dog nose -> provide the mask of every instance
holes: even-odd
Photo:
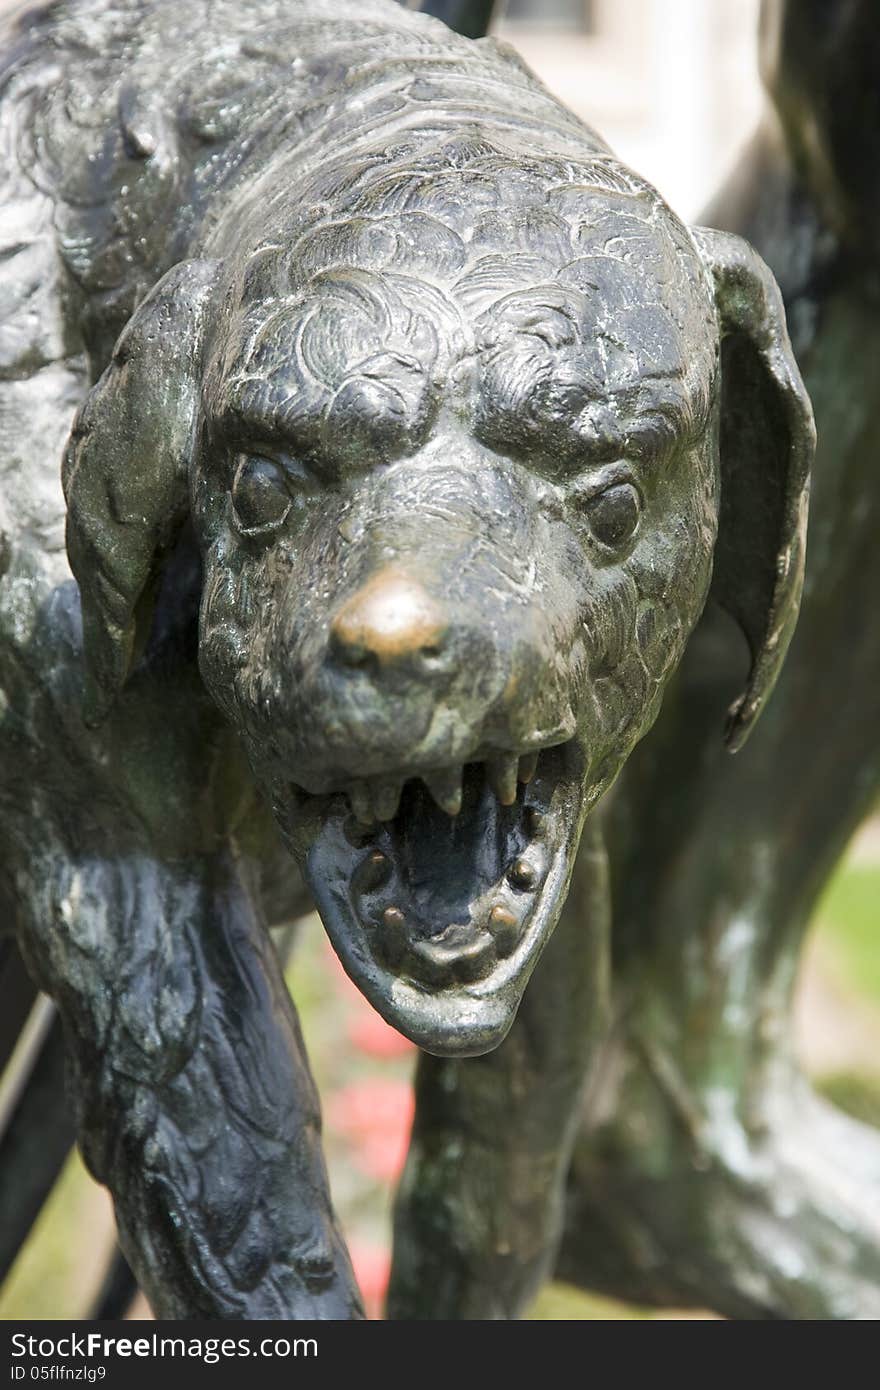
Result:
[[[398,570],[386,569],[373,577],[344,604],[332,620],[330,640],[333,653],[341,663],[350,667],[375,666],[381,669],[411,663],[417,658],[440,657],[447,632],[447,622],[442,608],[415,579]]]

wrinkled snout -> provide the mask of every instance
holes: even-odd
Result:
[[[482,742],[487,724],[500,714],[513,656],[508,644],[500,643],[474,588],[456,589],[448,555],[438,556],[428,545],[421,554],[408,546],[389,559],[371,546],[331,611],[322,662],[323,708],[331,713],[331,741],[340,729],[345,776],[391,774],[408,764],[418,767],[460,762],[465,751]]]
[[[429,455],[367,477],[315,526],[278,553],[265,606],[259,683],[246,687],[255,711],[271,713],[274,744],[273,772],[314,794],[335,794],[363,781],[399,788],[411,779],[436,774],[459,787],[464,766],[501,759],[515,769],[518,759],[572,737],[572,675],[581,658],[570,646],[579,633],[580,569],[556,563],[561,548],[531,494],[528,477],[464,451],[454,465]],[[452,790],[443,804],[456,804]]]

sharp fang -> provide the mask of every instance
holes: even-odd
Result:
[[[526,785],[530,783],[534,776],[537,767],[538,755],[537,753],[527,755],[523,755],[519,760],[519,765],[518,778],[520,782]]]
[[[525,858],[517,858],[508,871],[509,881],[517,888],[527,891],[534,887],[537,876],[534,866]]]
[[[348,790],[349,798],[353,812],[359,822],[366,826],[374,825],[376,819],[373,809],[370,791],[366,783],[358,781],[352,783]]]
[[[376,817],[381,821],[387,821],[393,819],[397,812],[399,805],[402,788],[402,782],[396,781],[381,781],[373,782],[373,806]]]
[[[353,886],[359,891],[365,893],[373,893],[385,886],[391,877],[392,869],[391,863],[387,856],[379,850],[375,850],[366,857],[358,866],[353,877]]]
[[[458,816],[462,805],[462,767],[454,767],[423,774],[423,780],[433,798],[440,808],[451,817]]]
[[[517,918],[509,909],[499,904],[493,906],[489,915],[489,922],[491,928],[501,929],[505,928],[510,929],[515,927],[517,923]]]
[[[378,926],[377,939],[382,956],[389,967],[393,970],[397,970],[403,961],[407,950],[407,942],[405,933],[401,931],[403,913],[399,914],[401,921],[397,921],[394,915],[398,913],[397,908],[392,908],[382,915]],[[389,911],[391,915],[389,920]]]
[[[494,939],[497,953],[500,958],[506,958],[512,953],[516,945],[518,937],[518,921],[515,915],[507,908],[500,904],[496,904],[492,907],[489,917],[489,929]]]
[[[510,806],[515,803],[517,792],[518,757],[514,754],[506,754],[487,759],[487,774],[489,783],[497,798],[503,806]]]

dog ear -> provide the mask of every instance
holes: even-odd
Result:
[[[124,683],[149,628],[152,593],[162,554],[172,542],[188,511],[188,470],[198,427],[202,353],[207,308],[218,270],[217,262],[191,261],[172,267],[137,308],[117,342],[111,362],[90,393],[75,420],[61,474],[67,506],[67,552],[80,589],[86,674],[85,719],[91,726],[102,721]]]
[[[802,591],[810,469],[815,448],[815,430],[810,403],[793,356],[780,292],[769,269],[747,242],[731,234],[696,227],[693,238],[713,279],[721,334],[721,416],[720,423],[721,505],[712,594],[742,626],[752,655],[747,688],[731,708],[725,737],[732,752],[742,747],[775,684],[795,626]]]

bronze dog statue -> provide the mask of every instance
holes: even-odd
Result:
[[[3,897],[32,975],[57,1002],[66,1030],[81,1142],[92,1172],[113,1191],[124,1250],[160,1316],[358,1316],[358,1297],[327,1194],[315,1100],[293,1012],[265,929],[308,903],[291,850],[347,971],[384,1016],[427,1051],[451,1058],[485,1053],[502,1042],[564,905],[584,822],[651,723],[711,589],[742,626],[753,656],[747,685],[728,718],[728,741],[739,747],[772,689],[797,616],[813,427],[772,276],[749,246],[734,236],[685,228],[655,192],[543,89],[503,45],[470,42],[386,0],[211,1],[190,16],[175,4],[73,0],[27,15],[7,51],[0,122],[8,229],[3,258],[3,574],[1,594]],[[538,977],[527,1001],[550,1029],[559,1001]],[[538,1199],[552,1204],[567,1143],[548,1125],[556,1153]],[[552,1102],[568,1135],[577,1080]],[[592,958],[568,933],[579,967]]]

